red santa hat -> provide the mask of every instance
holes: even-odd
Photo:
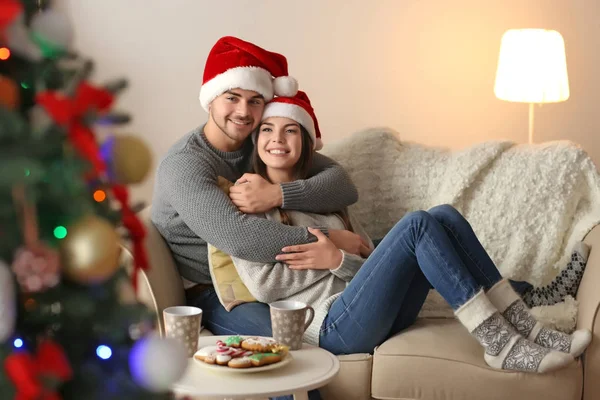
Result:
[[[238,88],[258,92],[269,102],[274,95],[283,96],[293,96],[297,93],[298,83],[294,78],[288,75],[287,60],[283,55],[268,51],[251,43],[228,35],[218,40],[209,53],[204,70],[203,81],[200,91],[199,97],[202,107],[207,111],[210,103],[217,97],[229,90]]]
[[[308,132],[313,143],[314,150],[318,150],[322,149],[323,145],[321,138],[321,133],[319,128],[318,121],[315,115],[314,110],[306,93],[302,91],[298,91],[296,95],[292,97],[276,97],[271,102],[266,105],[262,118],[263,121],[270,117],[284,117],[292,119],[304,127]]]

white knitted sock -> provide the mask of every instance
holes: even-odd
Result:
[[[591,341],[592,336],[590,331],[584,329],[576,331],[571,335],[552,329],[545,327],[532,316],[527,306],[515,291],[507,280],[503,279],[497,283],[487,292],[487,296],[492,303],[498,310],[511,324],[516,329],[518,333],[541,346],[571,354],[573,357],[577,357],[583,353]]]
[[[473,336],[478,340],[485,350],[484,359],[489,366],[499,369],[541,373],[548,372],[564,367],[573,361],[573,357],[568,354],[546,348],[532,342],[522,337],[506,320],[491,303],[482,290],[455,311],[455,315]]]

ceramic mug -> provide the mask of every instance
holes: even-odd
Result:
[[[202,311],[199,307],[185,306],[176,306],[163,309],[163,315],[166,337],[175,338],[184,344],[188,353],[188,357],[192,357],[195,353],[197,349],[202,317]]]
[[[302,341],[304,333],[313,320],[314,316],[314,309],[305,303],[297,301],[286,301],[275,302],[270,304],[270,311],[272,327],[272,334],[274,339],[280,343],[289,346],[291,350],[299,350],[302,346]]]

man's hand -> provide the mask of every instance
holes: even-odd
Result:
[[[329,230],[329,239],[336,247],[347,252],[348,253],[360,256],[366,259],[371,254],[373,250],[366,241],[365,242],[361,236],[348,230]]]
[[[242,213],[252,214],[261,213],[282,205],[282,192],[279,184],[272,184],[259,175],[255,174],[245,173],[241,178],[236,181],[235,185],[230,188],[229,192],[229,196],[232,201]]]
[[[302,245],[288,246],[281,250],[287,253],[276,256],[277,260],[287,263],[290,269],[300,270],[307,269],[333,269],[338,268],[342,261],[343,255],[333,242],[318,229],[308,228],[309,232],[317,237],[317,242]]]

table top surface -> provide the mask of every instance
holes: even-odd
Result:
[[[319,388],[325,385],[335,377],[339,371],[340,365],[336,356],[320,348],[304,344],[302,350],[292,351],[293,360],[289,364],[277,369],[262,372],[241,374],[226,372],[220,372],[205,368],[192,358],[188,362],[188,367],[183,377],[172,387],[177,394],[219,398],[225,398],[268,397],[286,395],[301,391],[307,391]],[[215,345],[217,340],[224,340],[228,336],[208,336],[199,338],[198,348]]]

